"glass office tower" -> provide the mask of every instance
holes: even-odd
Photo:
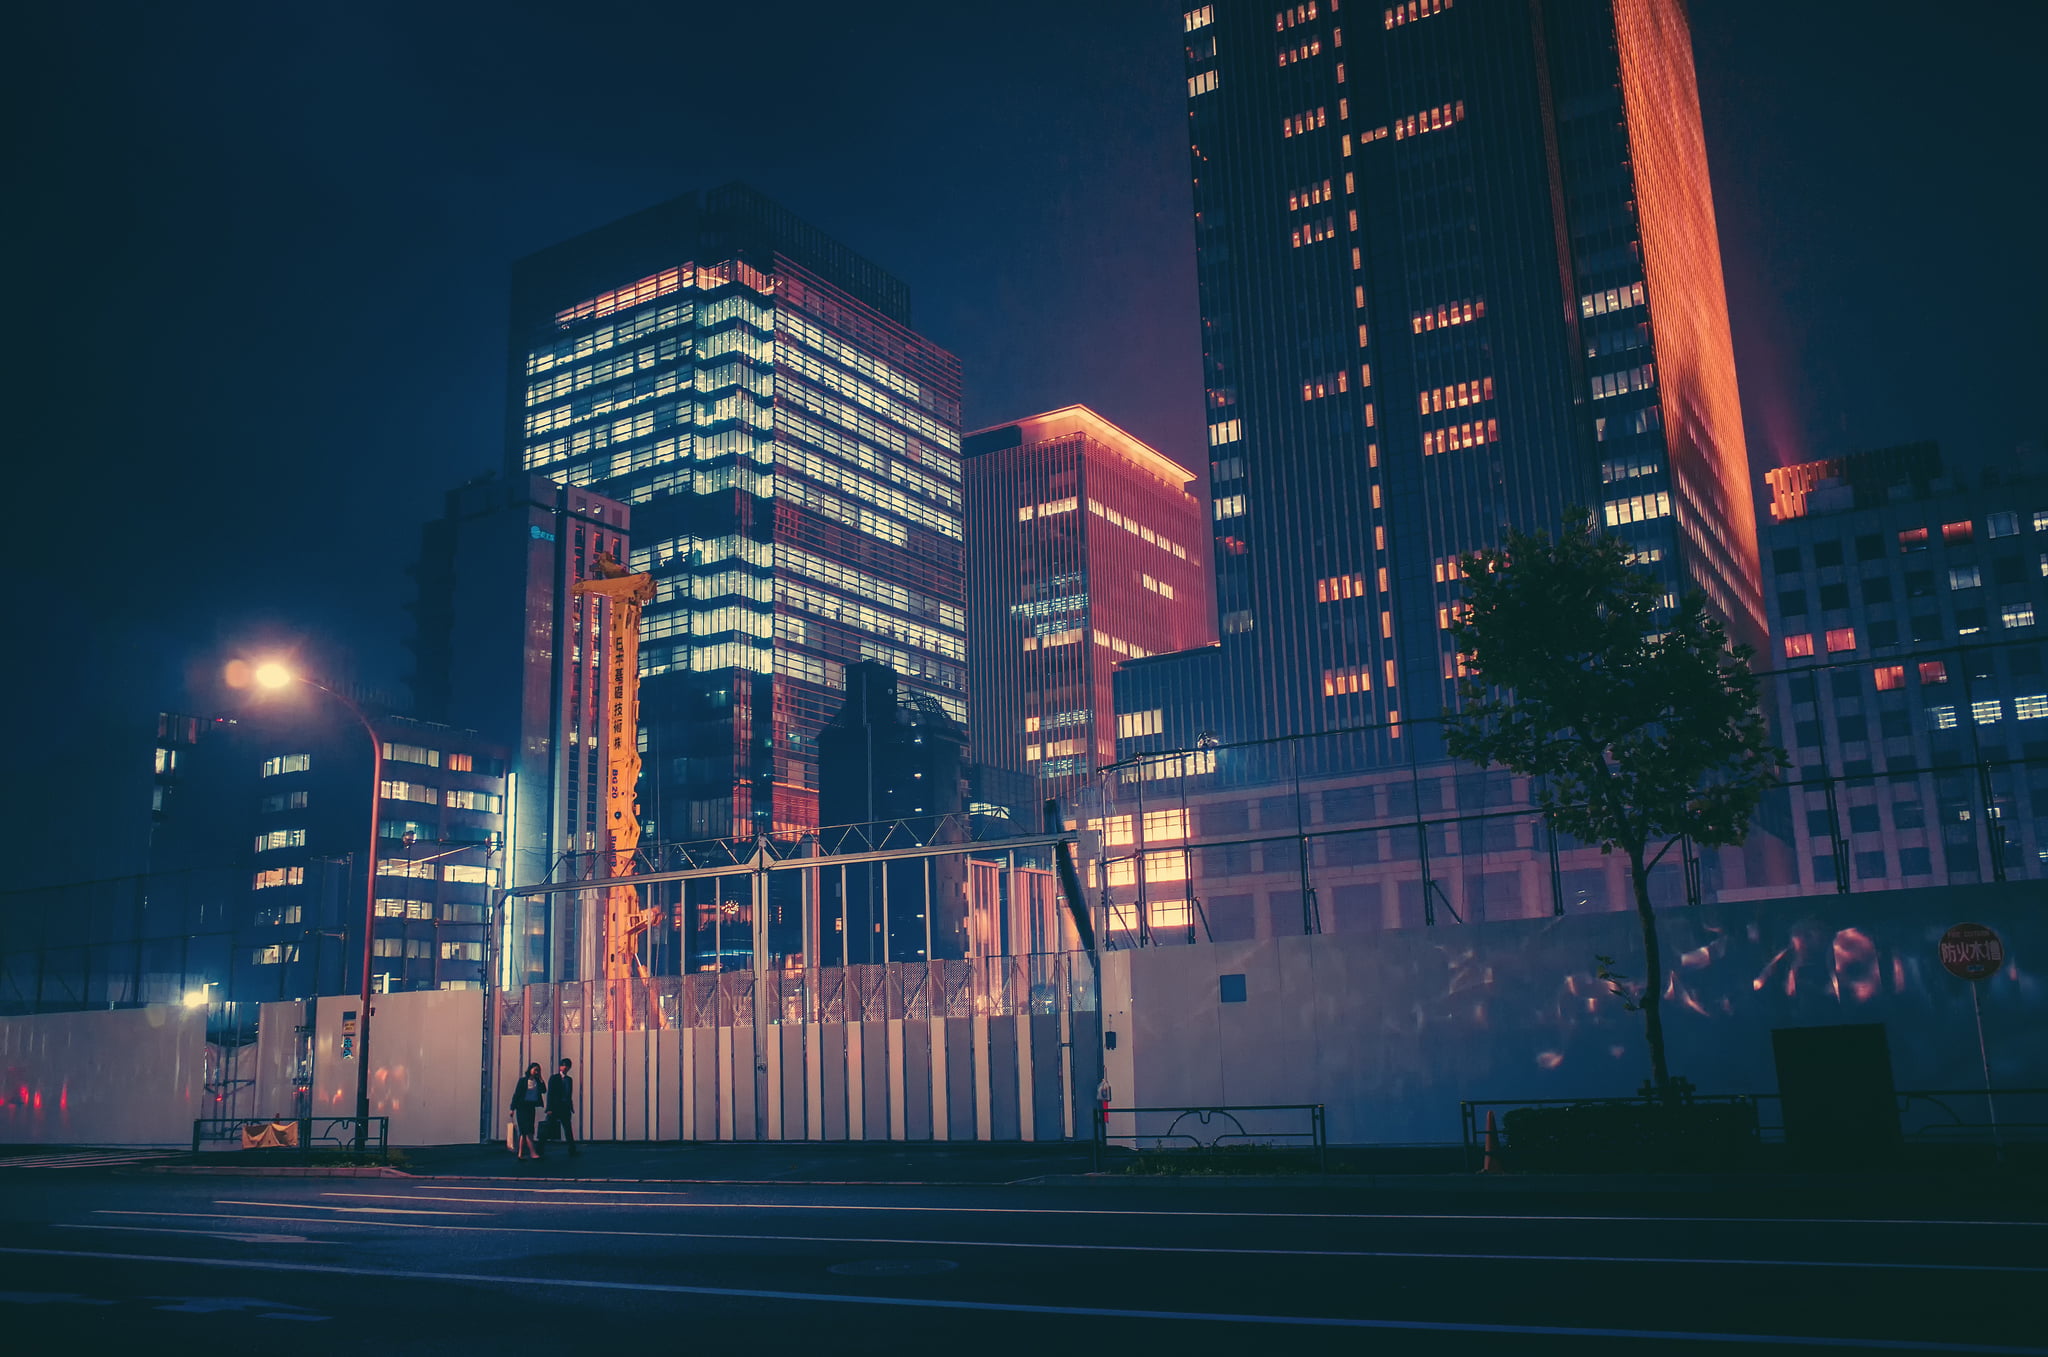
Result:
[[[1687,24],[1679,0],[1422,0],[1401,4],[1219,0],[1183,14],[1207,395],[1221,653],[1129,666],[1119,680],[1118,710],[1208,706],[1124,750],[1184,745],[1198,721],[1229,742],[1386,723],[1368,743],[1367,759],[1429,758],[1438,747],[1428,719],[1454,701],[1454,650],[1447,626],[1461,595],[1454,557],[1500,540],[1505,525],[1554,529],[1569,505],[1589,507],[1676,591],[1699,586],[1740,640],[1763,636],[1751,494]]]
[[[905,285],[748,188],[733,185],[659,205],[521,261],[514,274],[507,475],[539,474],[631,505],[633,567],[654,574],[658,596],[646,609],[642,653],[643,812],[658,840],[797,833],[817,824],[817,732],[842,704],[845,664],[872,659],[965,723],[958,360],[912,331]]]

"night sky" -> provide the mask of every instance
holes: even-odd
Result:
[[[506,271],[514,258],[673,194],[742,177],[909,282],[916,326],[963,359],[968,428],[1081,400],[1192,466],[1203,453],[1178,4],[1135,0],[1045,0],[1029,5],[281,4],[228,0],[209,6],[41,5],[17,36],[8,150],[13,313],[9,714],[4,853],[9,886],[105,876],[140,868],[154,712],[222,708],[212,677],[229,656],[265,645],[302,644],[331,675],[389,688],[403,684],[410,559],[446,488],[499,465]],[[1751,452],[1759,466],[1933,436],[1965,465],[1992,463],[2044,431],[2042,57],[2048,50],[2048,5],[1695,0],[1696,46]]]

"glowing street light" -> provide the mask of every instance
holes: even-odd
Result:
[[[355,718],[369,740],[372,758],[371,798],[364,870],[364,910],[359,1024],[355,1057],[358,1061],[356,1150],[360,1152],[366,1147],[369,1115],[369,1077],[373,951],[377,878],[377,855],[382,796],[383,770],[382,742],[371,721],[356,703],[344,694],[298,672],[278,660],[258,662],[252,667],[242,660],[230,665],[229,681],[234,684],[252,679],[258,687],[276,691],[300,682],[335,699]]]

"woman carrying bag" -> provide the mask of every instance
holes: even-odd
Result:
[[[511,1106],[516,1125],[516,1152],[519,1159],[533,1158],[537,1160],[543,1157],[535,1132],[536,1118],[545,1098],[546,1084],[540,1064],[536,1062],[529,1065],[513,1092]]]

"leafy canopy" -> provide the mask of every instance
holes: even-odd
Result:
[[[1707,614],[1700,594],[1688,593],[1661,625],[1656,617],[1665,589],[1652,575],[1631,566],[1628,543],[1594,531],[1587,513],[1574,509],[1559,537],[1511,531],[1503,548],[1462,555],[1467,605],[1452,629],[1464,666],[1461,714],[1448,726],[1447,743],[1454,756],[1540,778],[1536,802],[1553,826],[1606,852],[1621,846],[1639,865],[1646,845],[1687,835],[1703,847],[1740,843],[1784,756],[1768,740],[1746,646],[1729,647],[1722,623]]]

